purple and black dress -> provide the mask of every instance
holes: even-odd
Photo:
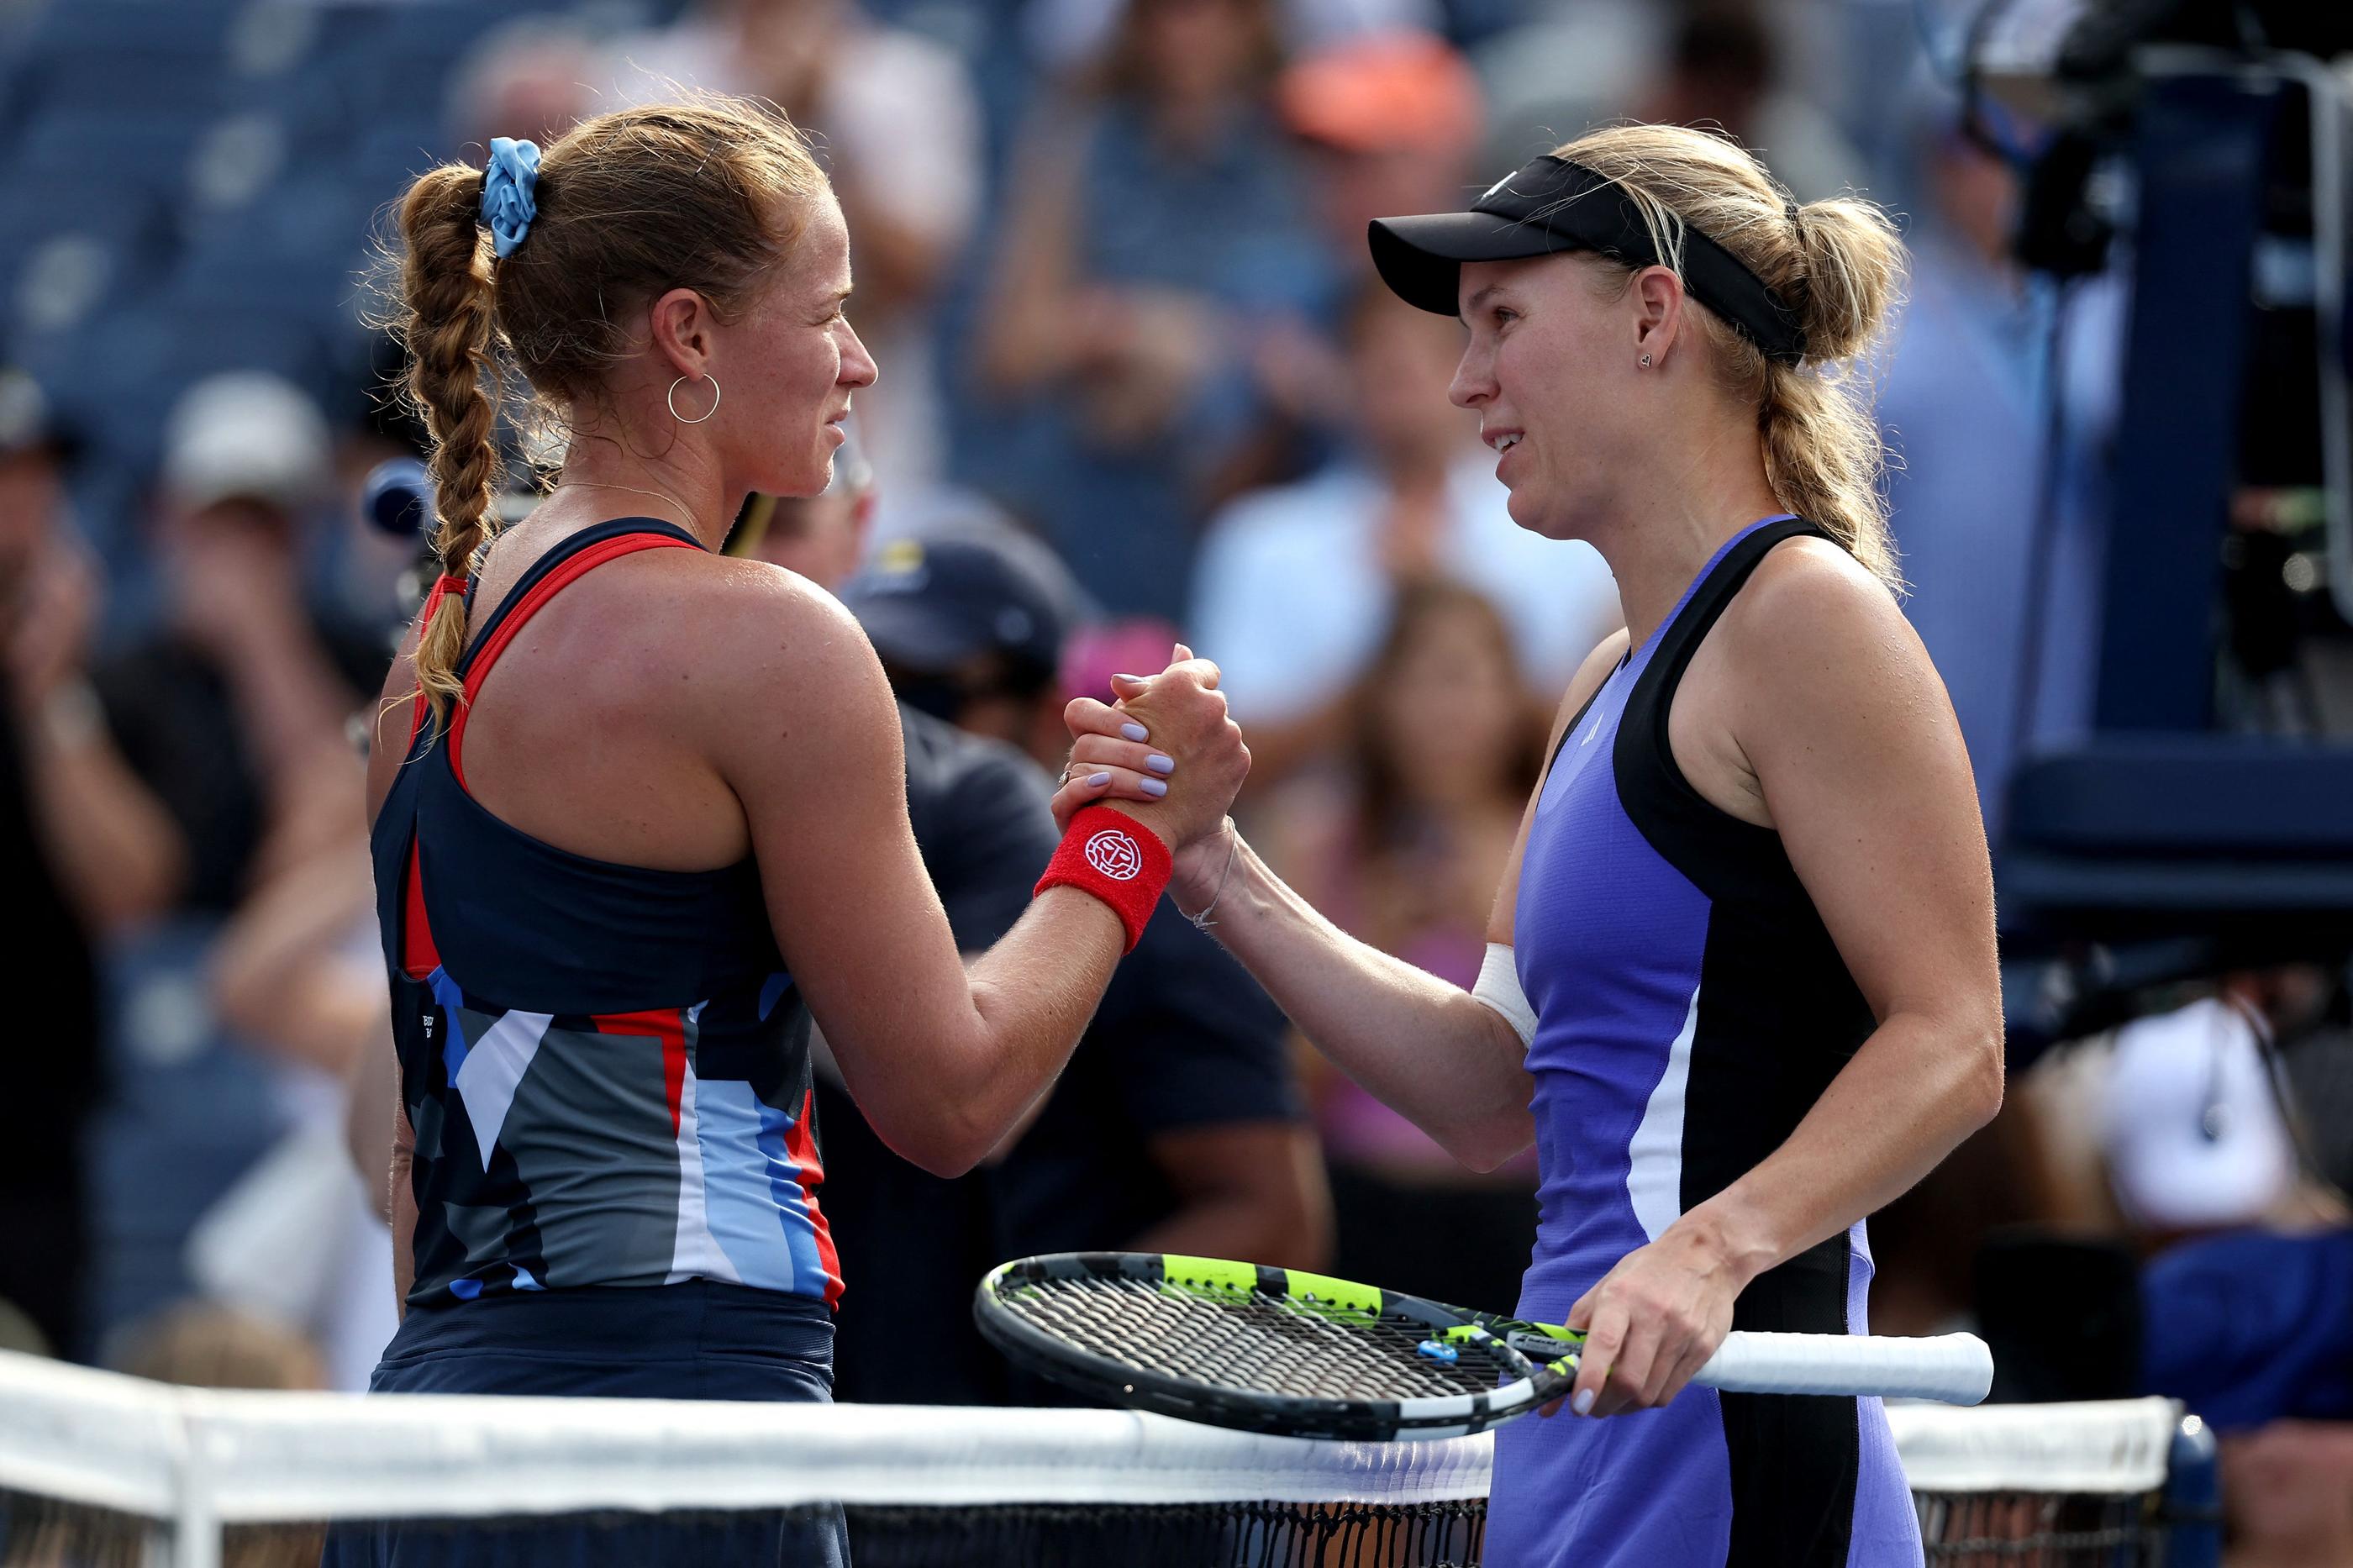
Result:
[[[1679,682],[1705,636],[1766,553],[1786,540],[1823,531],[1786,515],[1750,525],[1720,550],[1660,629],[1614,670],[1565,733],[1542,792],[1525,849],[1514,921],[1519,979],[1539,1019],[1528,1057],[1541,1173],[1538,1235],[1517,1313],[1554,1323],[1615,1265],[1782,1145],[1876,1024],[1774,831],[1742,822],[1705,801],[1679,770],[1669,743],[1668,715]],[[1917,1523],[1882,1406],[1876,1399],[1725,1394],[1694,1384],[1664,1407],[1597,1419],[1523,1420],[1498,1430],[1487,1562],[1498,1568],[1681,1568],[1784,1564],[1884,1568],[1923,1561]],[[1736,1330],[1863,1334],[1872,1264],[1862,1223],[1756,1279],[1736,1301]]]

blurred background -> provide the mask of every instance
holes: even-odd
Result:
[[[1952,689],[1997,855],[2013,1085],[2003,1116],[1873,1226],[1875,1329],[1977,1328],[1996,1342],[2007,1398],[2172,1393],[2222,1428],[2237,1562],[2353,1563],[2353,1034],[2346,961],[2353,947],[2353,19],[2343,5],[2075,0],[0,0],[0,856],[15,960],[0,1112],[0,1343],[193,1381],[360,1387],[394,1321],[380,1189],[390,1064],[361,800],[358,723],[420,590],[415,510],[367,477],[421,439],[386,394],[398,353],[370,323],[375,250],[407,176],[504,135],[548,142],[599,110],[701,87],[767,98],[816,134],[854,235],[858,325],[881,364],[839,517],[754,503],[761,526],[820,540],[837,575],[939,536],[1013,531],[1067,580],[1057,690],[1090,690],[1183,637],[1218,661],[1258,758],[1241,815],[1273,864],[1350,931],[1466,985],[1551,706],[1618,609],[1599,557],[1518,532],[1470,420],[1445,401],[1460,328],[1394,302],[1368,275],[1367,217],[1459,207],[1496,175],[1593,124],[1629,116],[1721,127],[1806,199],[1855,188],[1899,214],[1913,258],[1907,306],[1874,363],[1910,613]],[[1290,1105],[1322,1160],[1285,1258],[1482,1304],[1509,1304],[1534,1226],[1532,1167],[1475,1177],[1292,1041]],[[982,701],[1013,665],[984,648],[955,669],[897,670]]]

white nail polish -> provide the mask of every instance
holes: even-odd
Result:
[[[1589,1415],[1596,1402],[1596,1395],[1591,1389],[1577,1392],[1571,1402],[1572,1408],[1577,1415]]]

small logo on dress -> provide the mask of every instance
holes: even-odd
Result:
[[[1580,741],[1580,746],[1589,746],[1597,740],[1602,721],[1598,718]]]
[[[1086,843],[1083,853],[1089,865],[1099,873],[1113,880],[1124,881],[1134,879],[1143,868],[1143,855],[1135,840],[1125,832],[1111,827],[1095,832]]]

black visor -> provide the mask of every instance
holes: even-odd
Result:
[[[1566,251],[1593,251],[1636,267],[1662,264],[1638,204],[1613,182],[1579,164],[1546,154],[1493,185],[1467,212],[1377,219],[1368,225],[1371,253],[1383,281],[1406,302],[1447,317],[1459,314],[1459,268],[1464,261],[1519,259]],[[1749,337],[1770,360],[1795,364],[1805,353],[1804,335],[1787,303],[1715,241],[1686,224],[1683,232],[1682,276],[1689,293]]]

